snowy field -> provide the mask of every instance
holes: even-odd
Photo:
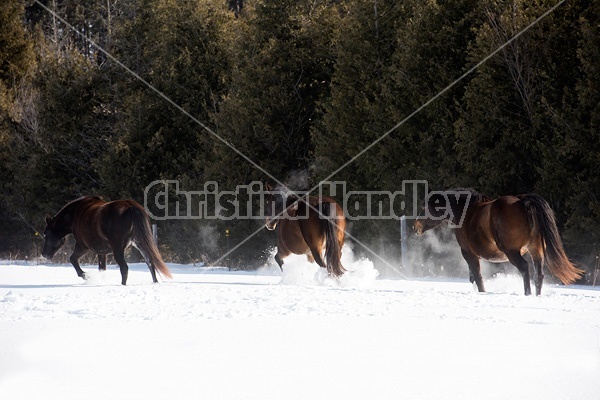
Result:
[[[153,285],[145,264],[132,264],[127,287],[120,286],[120,273],[113,264],[102,274],[93,266],[83,266],[93,277],[84,283],[70,265],[0,263],[0,395],[2,399],[262,399],[493,399],[600,400],[600,291],[589,287],[568,287],[545,284],[542,297],[524,297],[520,277],[506,276],[486,281],[488,293],[477,294],[467,280],[378,280],[369,261],[345,263],[355,270],[339,281],[328,280],[313,266],[288,259],[284,273],[272,267],[249,273],[170,264],[174,279]]]

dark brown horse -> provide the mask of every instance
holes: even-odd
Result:
[[[266,228],[270,230],[277,230],[278,245],[275,259],[280,267],[282,268],[284,258],[291,254],[306,255],[309,262],[316,262],[321,268],[326,268],[329,274],[339,278],[345,271],[340,260],[345,237],[346,220],[342,209],[336,201],[329,197],[299,197],[285,190],[273,190],[267,185],[268,192],[265,199]]]
[[[582,276],[583,272],[572,264],[565,254],[556,224],[554,214],[548,203],[538,195],[502,196],[494,200],[467,189],[458,189],[442,192],[433,192],[428,195],[425,208],[425,216],[418,218],[414,224],[414,230],[418,236],[447,220],[455,229],[455,235],[464,257],[468,264],[470,273],[470,282],[475,282],[479,291],[483,293],[484,287],[480,270],[479,258],[494,262],[510,261],[520,272],[523,278],[525,295],[531,295],[529,265],[523,255],[528,252],[532,258],[536,274],[535,278],[536,294],[540,296],[544,275],[542,266],[546,265],[552,274],[565,284],[573,283]]]
[[[156,271],[168,278],[172,277],[159,252],[153,240],[148,216],[143,208],[136,202],[132,200],[120,200],[107,202],[98,197],[84,197],[73,201],[64,206],[54,217],[46,216],[46,228],[44,232],[44,241],[42,255],[50,260],[65,242],[65,237],[69,234],[73,234],[76,242],[70,260],[79,276],[87,280],[86,274],[79,265],[79,258],[90,250],[98,254],[99,270],[106,270],[106,255],[112,253],[120,269],[122,279],[121,283],[125,286],[128,275],[128,267],[124,254],[127,247],[132,244],[138,249],[144,258],[149,268],[154,282],[158,282],[156,275]]]

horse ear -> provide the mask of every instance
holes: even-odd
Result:
[[[46,214],[45,219],[45,221],[47,225],[51,223],[52,219],[52,217],[48,214]]]

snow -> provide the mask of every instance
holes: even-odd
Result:
[[[298,258],[287,258],[283,275],[274,264],[253,273],[170,264],[174,279],[153,285],[145,264],[132,264],[127,286],[121,286],[119,270],[113,264],[102,274],[93,265],[83,266],[92,278],[84,283],[69,265],[0,262],[0,392],[3,399],[279,399],[545,399],[600,399],[600,290],[588,287],[545,284],[542,297],[524,297],[520,276],[505,275],[486,281],[487,293],[478,294],[466,279],[380,279],[369,260],[345,261],[351,272],[338,281],[326,277],[322,271]]]

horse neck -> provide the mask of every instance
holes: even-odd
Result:
[[[77,200],[70,203],[65,206],[58,212],[54,218],[55,222],[55,225],[60,225],[61,229],[66,235],[72,232],[74,221],[75,214],[78,209],[80,205],[80,201]]]
[[[457,196],[452,193],[449,193],[448,197],[450,205],[452,211],[453,223],[458,224],[460,219],[463,217],[465,212],[466,212],[465,207],[470,207],[477,203],[481,201],[482,196],[475,192],[471,192],[470,195],[465,194],[461,194]]]
[[[294,194],[287,194],[284,201],[285,207],[286,208],[287,208],[291,206],[295,203],[303,202],[307,200],[307,198],[302,196],[300,197]]]

